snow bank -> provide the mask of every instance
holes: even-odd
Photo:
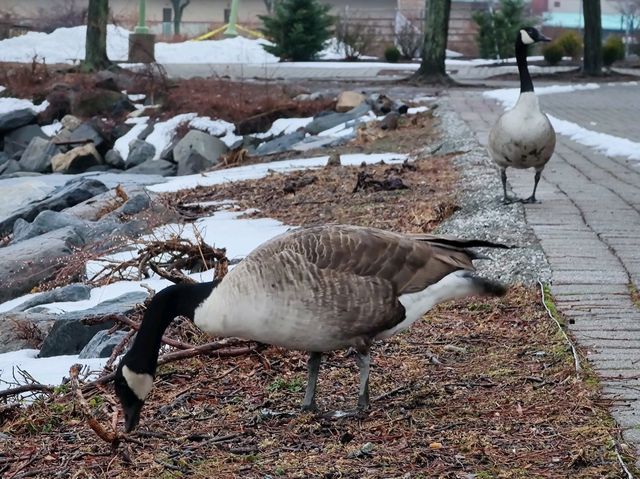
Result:
[[[617,156],[626,157],[633,160],[640,160],[640,142],[635,142],[628,139],[586,129],[577,124],[548,115],[549,118],[556,132],[569,137],[573,141],[592,148],[608,156]]]
[[[24,35],[0,41],[0,61],[11,62],[31,62],[35,56],[49,64],[56,63],[73,63],[84,58],[85,54],[86,26],[79,26],[70,28],[60,28],[49,34],[40,32],[30,32]],[[107,25],[107,54],[111,60],[126,60],[128,55],[128,37],[129,33],[126,29],[112,25]]]
[[[276,57],[266,52],[261,45],[269,43],[264,39],[253,40],[240,37],[221,40],[173,43],[157,43],[155,47],[156,60],[160,63],[274,63],[280,60]],[[13,62],[31,62],[35,55],[48,63],[74,63],[85,58],[86,26],[78,26],[70,28],[60,28],[49,34],[38,32],[30,32],[24,35],[0,41],[0,61]],[[114,25],[107,25],[107,53],[111,60],[126,61],[128,57],[128,30]]]

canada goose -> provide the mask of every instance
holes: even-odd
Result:
[[[180,315],[192,318],[198,327],[211,335],[227,337],[232,336],[309,352],[307,389],[302,405],[303,409],[312,409],[322,352],[354,347],[358,354],[357,359],[360,372],[359,409],[366,408],[369,402],[369,349],[373,340],[387,338],[407,328],[433,306],[441,302],[474,294],[487,295],[503,295],[507,289],[500,284],[474,275],[472,260],[479,257],[465,247],[506,247],[483,240],[464,240],[426,235],[404,235],[366,227],[335,225],[295,230],[279,236],[258,247],[220,281],[197,284],[176,284],[157,293],[148,307],[133,345],[120,362],[116,372],[115,389],[124,410],[126,432],[132,430],[137,424],[142,406],[152,387],[162,335],[174,317]]]
[[[535,175],[533,192],[530,197],[522,201],[528,203],[536,203],[535,194],[542,171],[552,155],[555,147],[556,139],[555,132],[548,118],[540,109],[527,64],[527,49],[529,45],[539,42],[547,42],[551,40],[532,27],[527,27],[520,30],[515,43],[515,48],[520,80],[520,94],[516,105],[510,110],[501,115],[490,132],[488,148],[492,158],[500,170],[503,189],[503,203],[510,203],[515,201],[507,196],[506,187],[506,167],[512,167],[521,169],[535,168]]]

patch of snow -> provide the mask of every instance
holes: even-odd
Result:
[[[3,114],[18,110],[27,109],[31,109],[35,114],[39,113],[43,111],[49,106],[49,102],[46,100],[39,105],[35,105],[30,101],[25,99],[21,99],[8,97],[9,98],[0,98],[0,114]]]
[[[418,107],[410,107],[407,112],[407,114],[412,115],[421,113],[425,112],[429,110],[429,107],[425,106],[422,106]]]
[[[556,118],[550,115],[547,115],[557,133],[567,136],[573,141],[592,148],[603,153],[608,156],[617,156],[626,157],[633,160],[640,160],[640,142],[636,142],[628,139],[615,136],[586,129],[574,123]]]
[[[130,100],[133,102],[139,102],[145,99],[146,98],[146,94],[127,94],[126,90],[121,93],[123,93],[128,96],[129,100]]]
[[[431,96],[417,96],[419,97],[415,97],[412,101],[417,103],[421,103],[434,101],[437,100],[437,97]]]
[[[157,43],[155,53],[156,61],[160,63],[249,63],[259,64],[279,62],[279,58],[265,51],[263,46],[272,44],[264,39],[250,39],[240,36],[232,38],[227,38],[220,40],[190,41],[179,43]]]
[[[70,28],[60,28],[48,34],[40,32],[29,32],[23,35],[0,41],[0,61],[30,63],[35,56],[49,64],[60,63],[74,63],[85,58],[86,26],[78,26]],[[107,25],[107,56],[113,60],[126,60],[128,56],[128,30],[114,25]]]
[[[279,161],[249,165],[193,175],[170,178],[166,183],[147,186],[149,190],[156,192],[173,192],[185,189],[194,188],[198,186],[210,186],[235,181],[239,181],[262,178],[272,172],[287,172],[304,169],[324,167],[329,159],[328,155],[319,157]],[[383,161],[390,163],[400,163],[408,159],[408,155],[396,153],[380,153],[376,154],[349,154],[341,155],[341,165],[359,165],[363,163],[371,164]]]
[[[207,132],[212,135],[218,137],[229,147],[230,147],[242,139],[242,137],[235,134],[235,125],[226,121],[218,119],[213,120],[207,116],[208,117],[197,117],[189,122],[189,126],[196,129]]]
[[[52,137],[58,134],[63,127],[62,123],[56,120],[55,122],[49,125],[40,126],[42,130],[48,137]]]
[[[318,53],[317,58],[323,60],[344,60],[346,57],[346,52],[348,47],[343,43],[338,40],[337,38],[333,37],[326,42],[324,46],[323,50]],[[358,60],[374,60],[379,58],[376,56],[358,55]]]
[[[463,54],[452,50],[446,49],[446,57],[449,58],[455,58],[464,56]]]
[[[62,383],[63,378],[69,376],[69,370],[72,365],[77,363],[85,365],[89,367],[91,371],[97,372],[101,372],[108,359],[104,358],[79,359],[77,355],[62,356],[43,358],[37,358],[39,350],[27,349],[0,354],[0,380],[7,382],[13,382],[14,367],[18,367],[27,372],[39,383],[47,385],[56,386]]]
[[[198,41],[190,41],[178,43],[155,43],[155,59],[160,63],[274,63],[280,61],[277,57],[265,51],[262,46],[270,43],[263,39],[253,40],[238,36],[234,38],[226,38],[222,40]],[[30,63],[35,55],[49,64],[58,63],[74,63],[83,59],[85,55],[86,25],[69,28],[60,28],[49,34],[38,32],[30,32],[24,35],[0,41],[0,61]],[[116,61],[126,61],[128,57],[128,44],[129,30],[113,25],[107,25],[107,54],[110,59]]]
[[[129,154],[129,146],[132,141],[137,138],[139,134],[147,128],[147,124],[149,117],[145,116],[130,118],[125,121],[126,124],[132,124],[133,126],[127,133],[116,140],[113,147],[120,155],[122,159],[126,162]]]
[[[0,93],[2,93],[5,89],[6,91],[6,87],[5,87],[1,85],[0,86]]]
[[[253,135],[256,138],[261,139],[278,136],[282,134],[287,134],[292,133],[299,129],[307,126],[313,119],[313,117],[308,117],[304,118],[280,118],[274,121],[271,127],[268,131],[261,133],[257,133]]]

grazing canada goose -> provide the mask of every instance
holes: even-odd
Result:
[[[357,359],[360,372],[359,409],[366,408],[369,402],[369,349],[373,340],[387,338],[407,328],[433,306],[441,302],[470,295],[503,295],[507,289],[500,284],[475,275],[472,260],[478,257],[466,247],[506,247],[483,240],[464,240],[426,235],[404,235],[366,227],[335,225],[295,230],[279,236],[258,247],[220,281],[197,284],[177,284],[160,291],[150,303],[132,347],[119,363],[115,379],[115,389],[124,410],[126,432],[132,430],[137,424],[142,406],[152,387],[162,335],[174,317],[180,315],[192,318],[197,326],[213,336],[238,337],[309,352],[307,389],[302,406],[307,410],[315,407],[314,397],[322,352],[354,347],[358,354]]]
[[[532,195],[522,202],[536,202],[535,194],[542,171],[552,155],[555,147],[556,139],[555,132],[548,118],[540,109],[527,64],[527,50],[528,46],[537,42],[547,42],[551,40],[532,27],[528,27],[520,30],[515,43],[515,48],[520,80],[520,94],[516,105],[510,110],[501,115],[492,129],[489,136],[488,148],[492,158],[500,170],[504,196],[503,203],[510,203],[515,201],[507,196],[506,187],[506,167],[512,167],[521,169],[535,168],[534,186]]]

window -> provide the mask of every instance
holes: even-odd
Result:
[[[559,8],[561,6],[561,2],[559,1],[554,1],[554,7]]]

